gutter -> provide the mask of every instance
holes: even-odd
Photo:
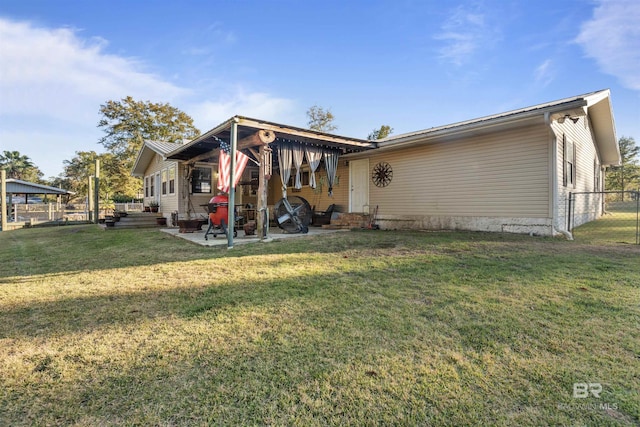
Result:
[[[479,119],[470,123],[466,122],[461,122],[458,124],[449,125],[439,128],[435,128],[403,137],[378,142],[378,150],[404,147],[419,141],[426,142],[426,140],[446,136],[452,136],[473,131],[489,129],[507,124],[520,122],[536,118],[542,114],[546,117],[552,114],[570,109],[581,108],[588,105],[586,99],[579,99],[564,104],[551,107],[544,109],[538,109],[496,118]]]

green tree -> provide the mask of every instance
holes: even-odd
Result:
[[[621,165],[611,167],[607,170],[606,177],[606,190],[620,191],[633,190],[640,188],[640,166],[638,166],[638,157],[640,154],[640,147],[636,145],[634,138],[630,137],[621,137],[618,142],[621,158]],[[624,201],[624,193],[623,198]]]
[[[4,151],[0,156],[0,169],[5,169],[7,173],[7,178],[18,179],[31,182],[46,184],[42,179],[44,175],[41,171],[31,160],[28,156],[22,155],[17,151]]]
[[[75,197],[81,199],[87,196],[88,190],[88,178],[95,174],[95,160],[101,157],[94,151],[85,152],[83,151],[78,151],[73,159],[64,161],[64,176],[67,182],[67,190],[75,192]],[[101,185],[101,198],[104,194],[106,187]]]
[[[113,157],[104,159],[105,182],[110,184],[112,193],[131,197],[135,197],[142,184],[141,179],[131,176],[131,171],[137,155],[144,141],[153,141],[169,143],[180,143],[184,140],[189,140],[198,136],[200,132],[193,124],[193,119],[185,113],[168,104],[137,101],[131,97],[127,97],[119,101],[108,101],[100,107],[101,118],[98,124],[105,134],[99,141]]]
[[[111,200],[113,196],[120,195],[126,196],[132,198],[136,196],[139,189],[139,184],[137,180],[129,180],[130,170],[126,169],[118,158],[114,155],[110,153],[106,153],[98,154],[94,151],[78,151],[73,159],[64,161],[65,166],[64,175],[65,188],[75,192],[77,198],[82,199],[87,196],[88,190],[88,178],[95,175],[95,164],[96,160],[100,160],[100,200]]]
[[[379,128],[381,129],[376,129],[371,132],[368,136],[367,139],[371,141],[382,139],[388,137],[392,132],[393,134],[393,128],[387,125],[383,125]]]
[[[338,128],[333,123],[334,117],[329,109],[325,110],[324,108],[315,105],[311,107],[306,113],[309,119],[308,123],[309,129],[310,129],[322,132],[332,132]]]

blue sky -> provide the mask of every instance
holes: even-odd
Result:
[[[30,157],[48,178],[63,173],[63,161],[73,158],[76,151],[104,151],[97,142],[103,133],[97,128],[100,104],[130,96],[140,100],[169,103],[190,115],[201,132],[208,130],[235,114],[306,127],[308,107],[318,104],[334,113],[337,134],[365,138],[374,129],[386,123],[398,134],[493,114],[607,88],[611,89],[618,136],[632,136],[640,143],[640,2],[633,0],[587,0],[369,1],[197,1],[193,0],[169,1],[4,0],[0,5],[0,150],[16,150]]]

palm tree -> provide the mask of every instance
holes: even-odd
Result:
[[[17,151],[4,151],[0,156],[0,168],[6,169],[7,178],[21,179],[24,174],[30,169],[34,168],[35,166],[31,161],[28,156],[22,155]]]

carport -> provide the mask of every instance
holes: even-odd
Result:
[[[24,202],[28,203],[30,196],[37,195],[55,195],[58,202],[60,202],[62,196],[68,196],[75,193],[63,189],[44,185],[15,179],[6,179],[6,171],[2,170],[0,178],[1,196],[0,200],[1,208],[0,212],[1,218],[2,230],[7,230],[7,223],[9,218],[11,206],[14,205],[14,196],[24,196]],[[18,218],[14,218],[15,223]]]

